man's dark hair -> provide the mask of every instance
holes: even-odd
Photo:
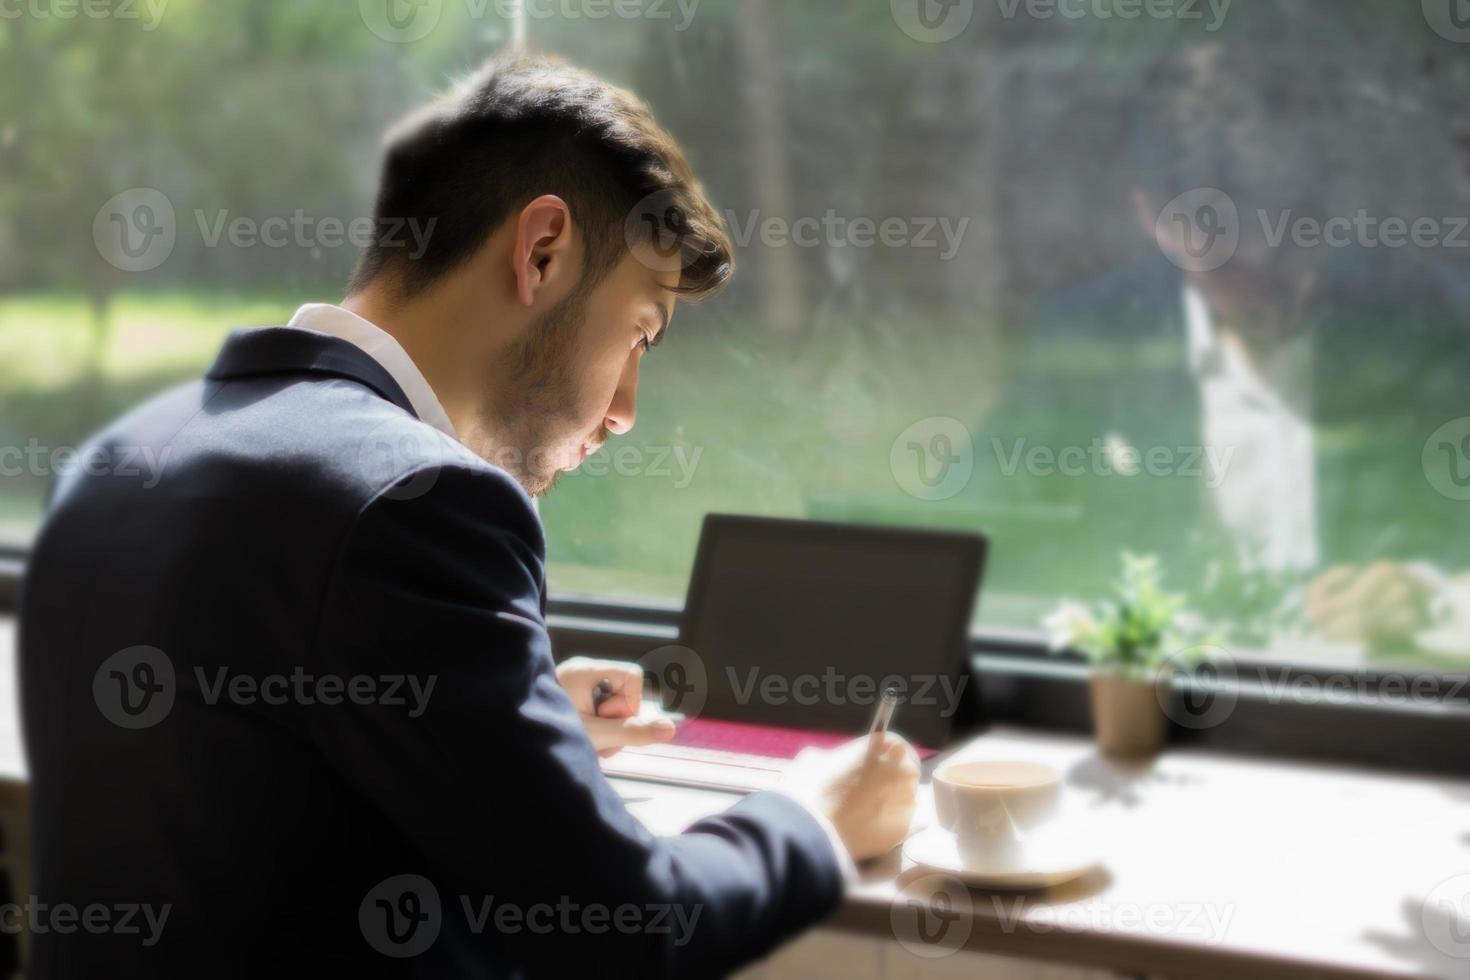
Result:
[[[387,274],[403,296],[418,293],[471,257],[501,223],[542,193],[565,199],[586,243],[585,289],[604,278],[635,243],[650,243],[681,270],[678,293],[699,300],[719,290],[734,272],[730,241],[721,218],[706,197],[680,149],[636,96],[560,61],[546,57],[516,56],[494,60],[424,109],[402,121],[389,132],[374,217],[380,235],[362,254],[348,290],[354,292]],[[431,230],[423,255],[411,259],[400,230],[409,219]]]

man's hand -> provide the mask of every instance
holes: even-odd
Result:
[[[914,748],[899,735],[888,732],[858,738],[832,750],[805,750],[783,776],[781,790],[802,799],[828,817],[855,862],[883,855],[906,839],[915,807],[920,765]]]
[[[642,707],[643,671],[637,664],[574,656],[556,667],[556,678],[570,697],[586,728],[590,739],[602,757],[611,756],[624,746],[670,741],[676,732],[673,721],[656,712],[640,714]],[[603,680],[609,683],[612,693],[598,706],[594,706],[594,689]]]

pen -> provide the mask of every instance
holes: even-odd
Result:
[[[600,717],[600,707],[615,694],[611,680],[604,678],[596,683],[592,690],[592,713],[594,717]]]
[[[870,730],[869,734],[887,732],[899,699],[897,688],[891,685],[885,690],[879,703]]]

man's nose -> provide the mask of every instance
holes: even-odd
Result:
[[[629,363],[621,379],[612,401],[607,410],[604,421],[604,426],[612,435],[622,435],[631,430],[636,419],[636,393],[638,378],[638,363],[635,357]]]

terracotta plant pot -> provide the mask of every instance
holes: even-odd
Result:
[[[1127,757],[1149,756],[1158,752],[1166,741],[1167,719],[1158,697],[1156,683],[1129,679],[1109,674],[1094,674],[1089,682],[1095,736],[1099,747],[1105,753]]]

